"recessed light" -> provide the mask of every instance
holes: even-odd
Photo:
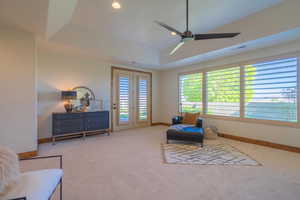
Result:
[[[112,6],[114,9],[120,9],[121,8],[121,4],[117,1],[113,1]]]
[[[176,36],[174,35],[178,35],[174,32],[171,32],[171,35]]]

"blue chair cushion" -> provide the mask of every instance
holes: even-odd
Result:
[[[204,132],[203,128],[195,127],[197,126],[192,125],[176,124],[178,125],[174,125],[169,128],[169,130],[173,130],[172,129],[179,133],[193,133],[204,134]]]

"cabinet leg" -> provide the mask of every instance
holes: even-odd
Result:
[[[86,133],[83,133],[83,138],[85,141],[86,137]]]
[[[55,145],[55,141],[56,141],[54,136],[53,138],[52,136],[52,145]]]

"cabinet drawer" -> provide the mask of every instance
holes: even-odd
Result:
[[[99,118],[93,118],[91,119],[87,119],[86,121],[86,125],[87,131],[99,130],[108,129],[109,127],[109,125],[108,120]]]
[[[65,120],[74,119],[78,119],[83,117],[83,113],[63,113],[61,114],[53,114],[53,119],[56,120]]]
[[[107,111],[103,111],[101,112],[86,113],[88,114],[85,117],[85,124],[87,129],[85,130],[90,131],[97,130],[108,129],[109,127],[109,112]]]
[[[85,113],[85,117],[89,118],[92,117],[92,118],[97,117],[97,118],[102,117],[100,118],[108,116],[108,113],[110,112],[106,111],[100,111],[98,112],[93,112]]]
[[[64,134],[80,132],[84,131],[84,120],[80,118],[78,119],[64,120],[54,121],[53,124],[53,135],[60,135]]]

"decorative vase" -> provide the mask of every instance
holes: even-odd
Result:
[[[73,111],[73,104],[67,103],[69,104],[64,104],[65,109],[67,113],[69,113]]]

